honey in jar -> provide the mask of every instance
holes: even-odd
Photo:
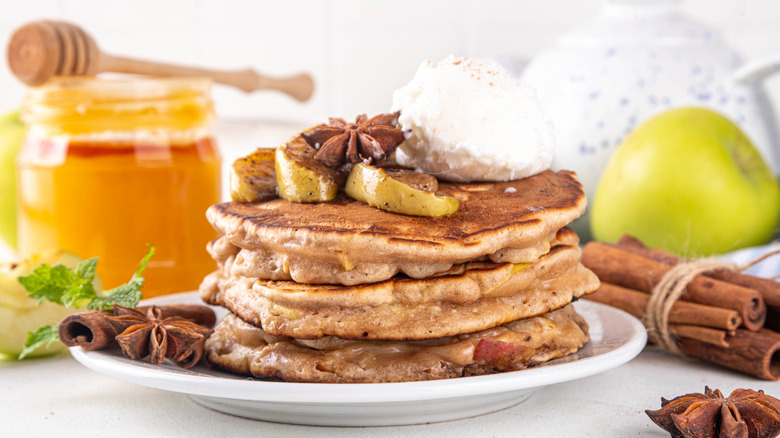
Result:
[[[29,128],[26,140],[18,159],[19,223],[19,250],[22,256],[53,248],[64,249],[83,258],[99,257],[97,271],[106,289],[128,282],[150,243],[157,251],[145,270],[144,298],[195,289],[203,277],[213,269],[213,262],[205,250],[205,243],[218,235],[205,218],[206,208],[219,200],[221,158],[209,127],[214,116],[209,80],[175,78],[131,79],[61,78],[28,91],[23,108],[23,117]]]

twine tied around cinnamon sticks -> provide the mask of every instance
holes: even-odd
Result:
[[[698,275],[717,269],[737,270],[736,264],[727,263],[711,258],[683,262],[668,271],[652,290],[649,298],[643,323],[647,329],[648,335],[652,342],[661,345],[664,349],[679,355],[683,355],[669,329],[669,314],[672,307],[679,299],[686,290],[687,285]]]
[[[650,294],[643,322],[647,329],[651,341],[662,346],[666,350],[679,355],[685,355],[678,346],[669,328],[669,314],[675,302],[679,300],[688,285],[698,275],[717,270],[727,270],[737,272],[741,272],[773,256],[780,254],[780,248],[766,253],[743,265],[739,266],[734,263],[720,261],[714,258],[708,258],[684,261],[669,270],[663,277],[659,283],[654,286]]]

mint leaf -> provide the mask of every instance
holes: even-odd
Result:
[[[143,277],[139,277],[142,279],[139,286],[129,283],[121,285],[94,299],[87,306],[88,310],[111,310],[114,303],[124,307],[136,307],[142,297],[142,293],[140,287],[143,283]]]
[[[65,307],[79,308],[83,307],[92,301],[97,297],[97,293],[92,283],[90,282],[78,282],[71,285],[65,292],[62,297],[62,305],[67,306]]]
[[[74,272],[74,280],[62,296],[62,302],[64,306],[78,308],[83,307],[97,297],[97,293],[93,285],[98,258],[96,257],[79,262]]]
[[[59,265],[51,266],[47,264],[43,264],[34,270],[31,275],[18,277],[18,281],[30,292],[29,297],[40,301],[45,299],[62,305],[62,296],[68,288],[73,282],[74,275],[72,271],[63,265]]]
[[[76,268],[76,274],[83,279],[91,283],[95,280],[95,273],[98,260],[97,256],[83,261],[78,264]]]
[[[136,273],[132,276],[131,282],[135,280],[140,280],[140,284],[143,285],[144,279],[141,275],[146,268],[149,260],[155,255],[155,247],[148,243],[149,249],[137,268]]]
[[[35,269],[31,275],[19,277],[18,281],[30,292],[29,297],[40,301],[47,300],[68,307],[82,307],[94,299],[97,295],[92,283],[94,281],[97,258],[93,258],[82,262],[73,270],[63,265],[59,264],[52,266],[44,264]]]
[[[155,247],[149,244],[149,249],[129,282],[119,286],[106,292],[101,296],[94,298],[88,305],[88,310],[110,310],[113,304],[117,304],[124,307],[136,307],[142,296],[141,290],[145,281],[142,275],[147,266],[148,262],[155,253]]]
[[[150,259],[155,253],[154,245],[148,245],[149,249],[128,283],[119,286],[98,297],[93,285],[98,258],[93,258],[80,262],[74,270],[60,264],[53,266],[44,264],[34,270],[31,275],[17,278],[29,293],[29,297],[40,301],[45,299],[67,307],[82,307],[86,305],[89,310],[111,310],[114,303],[126,307],[136,307],[142,296],[141,289],[145,281],[142,275]],[[58,326],[42,326],[34,332],[29,333],[19,358],[23,358],[36,349],[50,344],[59,341]]]
[[[24,347],[18,358],[21,360],[36,349],[44,347],[59,341],[58,328],[57,326],[46,325],[39,328],[34,332],[28,332]]]

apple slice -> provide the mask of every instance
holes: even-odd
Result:
[[[382,167],[387,173],[390,178],[408,185],[413,188],[428,192],[436,192],[438,189],[438,181],[435,176],[411,170]]]
[[[24,287],[18,282],[18,277],[28,275],[32,273],[34,269],[43,264],[47,264],[51,265],[62,264],[70,268],[74,268],[83,260],[72,253],[61,250],[50,250],[33,255],[22,261],[18,262],[6,263],[0,264],[0,307],[12,309],[28,309],[36,307],[39,304],[35,300],[28,298],[28,293]],[[95,284],[98,291],[100,281],[96,278]]]
[[[69,315],[80,311],[79,309],[67,308],[51,302],[43,302],[31,308],[19,309],[0,307],[0,356],[4,355],[17,357],[23,349],[28,332],[32,332],[42,326],[57,324]],[[32,358],[55,354],[63,350],[65,346],[59,342],[37,350],[26,357]]]
[[[252,202],[276,197],[277,191],[277,181],[275,169],[275,148],[259,148],[252,153],[235,160],[230,168],[230,192],[232,200],[242,202]]]
[[[334,199],[344,180],[344,175],[341,171],[326,166],[313,159],[317,150],[308,145],[301,135],[299,135],[277,149],[275,155],[275,167],[279,197],[292,202],[306,203],[325,202]]]
[[[459,209],[459,200],[447,195],[440,195],[413,187],[400,179],[394,178],[384,169],[361,163],[354,165],[347,178],[345,192],[352,198],[383,210],[409,215],[434,217],[451,215]],[[403,177],[408,180],[409,176]]]

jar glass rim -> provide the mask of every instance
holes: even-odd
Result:
[[[212,81],[208,78],[192,77],[110,77],[106,78],[80,77],[63,77],[54,79],[41,86],[28,89],[22,107],[22,118],[28,125],[48,134],[70,133],[77,134],[106,131],[131,131],[135,129],[172,129],[176,130],[196,128],[208,124],[214,117],[213,102],[210,95]]]
[[[132,92],[134,98],[159,96],[177,90],[187,90],[209,94],[212,83],[211,78],[197,77],[168,77],[128,76],[100,77],[73,76],[71,77],[56,77],[41,86],[28,88],[27,96],[33,96],[60,91],[75,91],[101,93],[118,93],[122,94]]]

